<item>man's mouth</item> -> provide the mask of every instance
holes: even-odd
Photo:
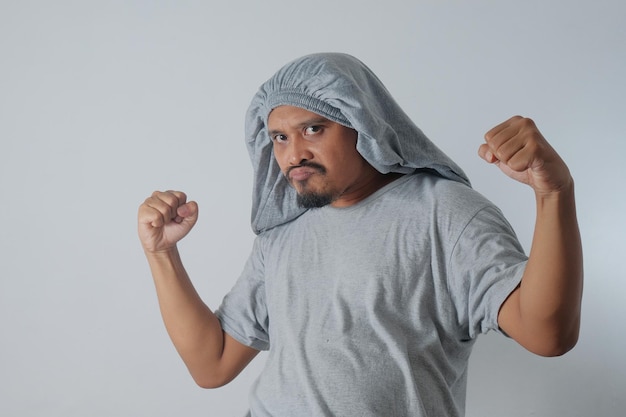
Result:
[[[313,164],[305,164],[307,165],[294,166],[289,169],[287,173],[287,178],[291,181],[304,181],[308,179],[313,175],[318,173],[325,174],[325,169],[321,165]]]
[[[311,176],[317,172],[316,170],[311,168],[305,167],[301,167],[297,168],[294,168],[289,171],[289,179],[292,181],[302,181],[306,180]]]

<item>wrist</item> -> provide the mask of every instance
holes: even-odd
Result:
[[[536,205],[538,220],[542,218],[551,218],[558,223],[563,223],[576,222],[576,208],[574,188],[573,180],[566,185],[550,192],[536,193]]]
[[[175,244],[171,246],[166,248],[158,249],[151,249],[144,247],[144,251],[147,256],[153,255],[158,256],[165,256],[169,254],[177,252],[177,245]]]
[[[548,201],[552,200],[559,201],[573,199],[574,195],[574,183],[573,178],[570,178],[562,184],[553,188],[549,190],[535,190],[535,195],[538,201]]]
[[[144,248],[144,252],[147,259],[150,265],[157,265],[170,264],[180,262],[180,257],[177,246],[175,245],[166,249],[156,250],[149,250]]]

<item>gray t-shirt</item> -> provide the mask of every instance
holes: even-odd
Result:
[[[465,185],[425,173],[401,177],[355,205],[345,208],[326,207],[310,210],[291,222],[269,230],[258,236],[243,273],[216,313],[225,331],[243,344],[269,352],[265,369],[252,388],[250,399],[250,416],[267,416],[460,416],[464,414],[468,358],[476,335],[491,330],[498,330],[497,317],[499,307],[519,283],[527,259],[512,229],[499,210],[478,193]]]

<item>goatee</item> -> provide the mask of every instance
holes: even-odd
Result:
[[[333,194],[322,194],[307,192],[309,193],[297,194],[297,203],[299,207],[308,209],[313,208],[318,208],[323,207],[333,202],[334,198]]]
[[[330,193],[317,193],[309,191],[302,191],[302,193],[297,193],[297,203],[299,207],[308,209],[313,208],[319,208],[327,205],[333,202],[335,198],[334,194]],[[319,175],[325,175],[326,171],[325,167],[319,164],[313,162],[303,161],[300,165],[291,167],[285,176],[289,182],[289,172],[293,169],[303,167],[309,167],[317,170]],[[308,180],[300,182],[301,188],[305,189]],[[291,185],[297,188],[293,183]]]

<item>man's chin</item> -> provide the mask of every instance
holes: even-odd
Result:
[[[307,192],[303,193],[297,193],[297,203],[299,207],[309,209],[314,208],[318,208],[323,207],[333,202],[334,196],[330,194],[316,193]]]

